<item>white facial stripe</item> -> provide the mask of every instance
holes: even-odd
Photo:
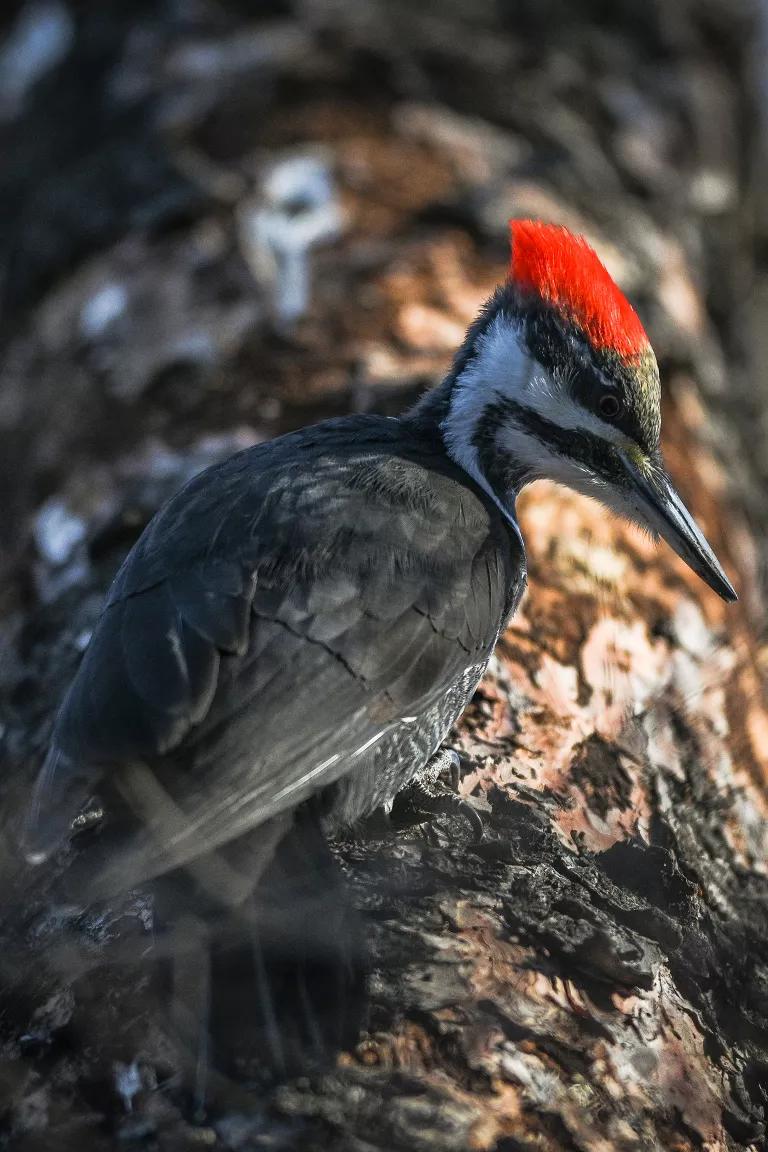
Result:
[[[618,446],[626,446],[627,436],[617,428],[582,407],[569,395],[562,383],[557,383],[548,375],[543,382],[539,376],[534,376],[523,401],[529,408],[560,428],[590,433]]]
[[[567,461],[557,453],[549,450],[547,446],[528,431],[514,422],[508,422],[499,428],[496,441],[499,451],[507,454],[520,464],[522,468],[531,479],[540,478],[555,478],[554,473],[561,472],[564,468],[581,467],[577,462]]]
[[[609,484],[576,459],[553,452],[517,425],[510,423],[500,428],[498,438],[500,451],[507,452],[525,468],[530,480],[545,478],[597,501],[617,515],[631,521],[643,529],[656,535],[656,527],[650,523],[641,499],[630,489],[621,489]]]

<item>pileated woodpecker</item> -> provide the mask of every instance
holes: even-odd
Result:
[[[273,844],[296,809],[315,796],[327,828],[347,824],[389,801],[423,770],[468,702],[526,583],[525,551],[515,512],[516,497],[527,481],[546,476],[591,496],[663,537],[724,600],[736,599],[731,585],[663,468],[660,450],[660,385],[657,364],[641,322],[587,242],[562,228],[531,221],[513,221],[510,273],[473,322],[445,380],[399,419],[360,415],[327,421],[247,450],[193,478],[152,520],[117,574],[81,665],[57,717],[50,751],[38,781],[26,832],[27,858],[41,861],[68,837],[84,803],[98,785],[123,793],[140,812],[144,831],[139,850],[121,858],[109,883],[129,882],[179,866],[257,829],[264,844]]]

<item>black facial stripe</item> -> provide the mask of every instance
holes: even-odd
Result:
[[[525,472],[519,462],[499,448],[497,441],[498,430],[507,420],[507,401],[500,397],[496,402],[491,403],[485,408],[475,429],[471,441],[478,454],[478,464],[484,476],[497,496],[500,500],[512,490],[520,487],[525,479]]]
[[[599,436],[581,429],[565,429],[550,421],[534,410],[506,397],[498,402],[503,408],[503,415],[532,435],[550,450],[558,454],[578,461],[595,473],[615,484],[625,475],[616,449]]]
[[[647,454],[652,448],[645,428],[637,418],[634,408],[629,406],[625,391],[616,381],[612,381],[602,372],[593,367],[586,369],[580,369],[573,374],[569,382],[568,391],[576,403],[581,405],[586,411],[597,414],[641,446]],[[615,397],[621,406],[618,414],[609,418],[601,415],[599,404],[600,397],[607,393]]]

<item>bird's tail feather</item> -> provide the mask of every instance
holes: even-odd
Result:
[[[343,874],[326,841],[319,814],[310,804],[277,817],[235,841],[179,866],[147,869],[144,850],[153,845],[174,812],[161,804],[159,829],[151,819],[157,790],[148,791],[146,811],[130,788],[131,823],[112,818],[99,835],[68,856],[54,883],[66,906],[131,906],[137,882],[150,894],[154,910],[151,948],[143,936],[111,939],[95,951],[86,920],[72,922],[58,959],[53,944],[47,953],[48,967],[80,980],[101,962],[131,969],[134,964],[168,974],[160,982],[158,1008],[168,1018],[198,1101],[234,1074],[280,1075],[324,1062],[354,1040],[364,1009],[367,951],[360,918],[351,903]],[[101,772],[97,769],[82,770],[59,748],[52,747],[40,771],[22,833],[26,859],[38,863],[51,857],[71,833],[73,822],[93,793]],[[139,769],[129,776],[131,786],[146,779]],[[87,945],[77,947],[82,931]]]

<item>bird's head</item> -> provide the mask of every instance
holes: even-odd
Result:
[[[663,465],[660,448],[661,394],[657,362],[639,317],[586,241],[561,227],[530,221],[511,221],[512,254],[508,281],[495,292],[469,331],[452,370],[441,425],[448,451],[508,513],[513,513],[516,494],[525,482],[546,477],[601,501],[612,510],[663,537],[686,563],[726,601],[737,598],[715,555],[679,497]]]

